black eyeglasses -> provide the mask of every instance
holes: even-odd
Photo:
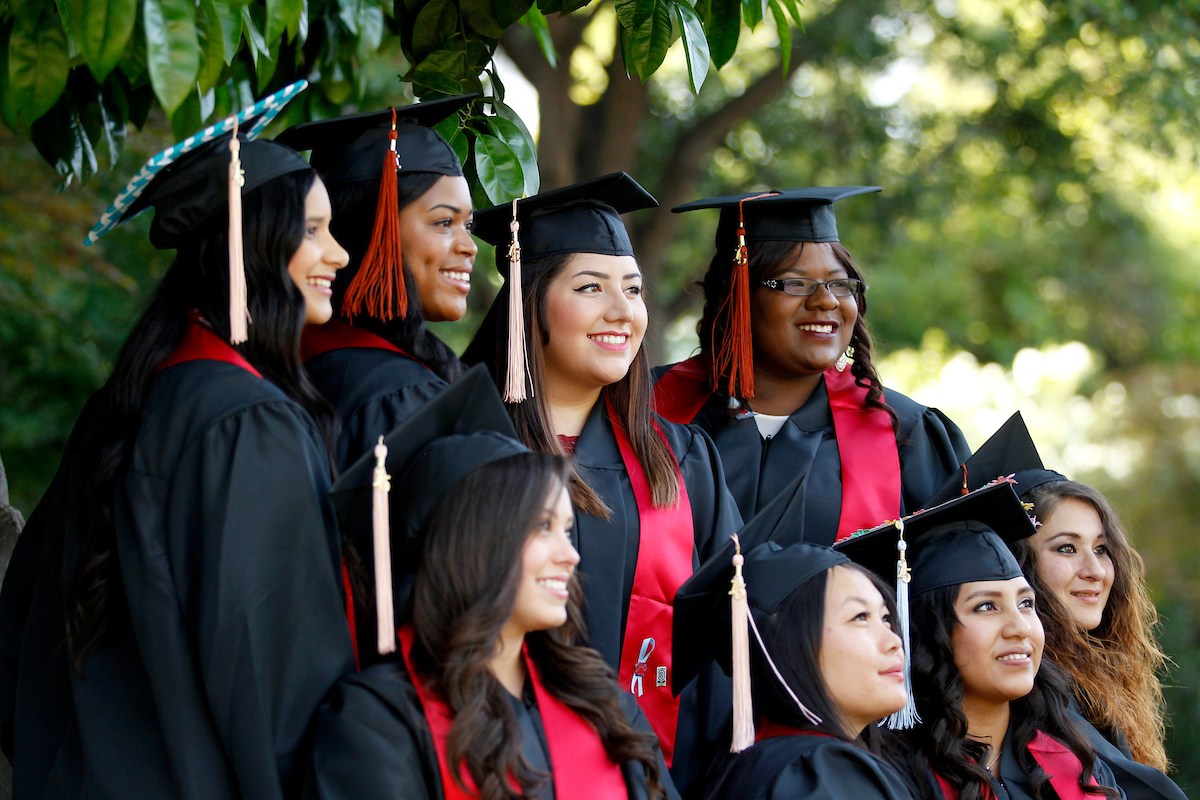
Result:
[[[791,278],[787,279],[765,279],[760,281],[760,285],[795,296],[808,296],[814,294],[818,287],[824,286],[834,297],[849,297],[858,293],[863,287],[862,281],[854,278],[837,279],[825,282],[802,278]]]

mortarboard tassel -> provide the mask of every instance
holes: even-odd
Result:
[[[734,255],[734,265],[729,297],[725,299],[719,312],[727,312],[724,340],[718,345],[714,341],[712,349],[714,353],[712,378],[713,386],[717,387],[720,376],[728,371],[729,378],[728,394],[744,399],[754,397],[753,350],[750,317],[750,294],[747,246],[743,204],[748,200],[753,200],[774,195],[775,191],[742,199],[738,204],[737,244]]]
[[[229,256],[229,308],[230,340],[232,344],[241,344],[247,340],[249,316],[247,305],[247,288],[244,261],[242,224],[241,189],[245,182],[244,175],[240,162],[240,142],[238,138],[238,125],[236,114],[233,123],[233,132],[229,147],[231,155],[228,186],[229,226],[228,236]]]
[[[389,149],[385,151],[371,243],[354,278],[348,287],[342,305],[342,314],[352,320],[355,315],[364,313],[382,321],[407,316],[407,296],[404,277],[399,222],[397,175],[400,167],[397,151],[396,111],[392,107],[392,126],[388,134],[390,141]]]
[[[742,568],[744,560],[740,550],[740,541],[735,533],[733,539],[736,551],[732,561],[735,571],[730,590],[731,602],[733,707],[732,737],[730,752],[739,753],[754,744],[755,737],[753,707],[750,676],[748,631],[748,621],[750,614]]]
[[[516,403],[524,401],[527,396],[527,382],[526,351],[521,259],[521,252],[518,234],[520,227],[517,214],[517,200],[512,201],[512,219],[510,226],[512,236],[508,254],[510,264],[508,278],[509,300],[508,349],[507,370],[504,391],[505,402]]]
[[[911,571],[906,558],[907,543],[904,538],[904,519],[899,519],[894,523],[900,535],[897,544],[898,556],[896,578],[896,602],[898,619],[904,652],[904,682],[906,694],[906,704],[903,709],[889,716],[886,722],[887,726],[894,730],[905,730],[913,728],[921,720],[915,705],[911,679],[909,600],[909,584],[911,580]]]
[[[396,651],[396,641],[391,563],[388,495],[390,490],[390,479],[385,466],[388,449],[381,434],[374,450],[376,465],[373,472],[372,493],[373,531],[373,552],[375,571],[378,648],[379,654],[387,654]]]

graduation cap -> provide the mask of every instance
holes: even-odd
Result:
[[[157,210],[148,235],[152,244],[159,249],[175,249],[188,240],[198,226],[222,212],[229,214],[230,282],[230,341],[236,345],[247,339],[246,285],[242,252],[241,195],[287,173],[309,169],[308,165],[295,151],[274,143],[253,141],[286,104],[309,84],[302,79],[225,119],[203,129],[151,158],[122,190],[89,233],[84,243],[88,246],[125,221],[152,207]]]
[[[657,200],[630,176],[622,171],[590,180],[543,192],[533,196],[477,212],[474,217],[474,235],[497,247],[497,268],[507,280],[509,327],[509,357],[504,396],[507,402],[522,402],[526,396],[527,385],[521,260],[568,253],[592,253],[617,256],[634,256],[634,251],[620,214],[658,206]],[[506,244],[507,253],[499,249]]]
[[[718,250],[731,241],[736,242],[731,265],[733,272],[729,298],[717,313],[728,316],[724,343],[712,342],[712,385],[716,387],[722,374],[729,374],[729,394],[744,398],[754,397],[753,356],[749,304],[750,295],[747,242],[775,241],[825,243],[839,241],[833,203],[846,198],[883,190],[877,186],[847,186],[843,187],[814,187],[721,196],[696,200],[673,208],[674,213],[713,208],[722,210],[715,239]]]
[[[400,172],[424,172],[452,176],[463,176],[462,166],[452,147],[432,127],[479,96],[469,93],[443,99],[299,124],[282,133],[276,140],[297,150],[311,150],[310,162],[329,188],[380,179],[377,206],[369,246],[343,298],[341,312],[350,319],[364,313],[382,321],[407,315],[407,293],[404,283],[400,235],[397,176]]]
[[[857,534],[834,545],[835,549],[883,578],[896,580],[899,623],[905,647],[905,681],[909,686],[909,629],[908,596],[969,582],[1006,580],[1022,576],[1022,571],[1010,548],[1011,543],[1035,534],[1036,529],[1009,480],[1003,479],[937,506]],[[909,690],[909,705],[888,720],[892,727],[907,728],[919,721]]]
[[[928,508],[940,505],[956,497],[980,488],[1002,477],[1026,473],[1026,482],[1033,480],[1034,472],[1049,473],[1044,467],[1031,436],[1019,410],[1009,418],[923,505]],[[1018,486],[1018,493],[1022,494],[1033,486]]]
[[[380,654],[395,650],[394,601],[392,590],[392,529],[397,546],[394,561],[402,573],[415,571],[421,551],[420,531],[430,512],[461,480],[483,466],[530,450],[521,442],[486,368],[479,364],[467,372],[386,437],[382,437],[373,454],[365,454],[335,482],[331,491],[340,526],[361,554],[367,552],[368,538],[373,552]],[[391,491],[391,479],[395,479],[395,489]]]

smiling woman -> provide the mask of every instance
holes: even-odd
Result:
[[[672,648],[671,601],[677,588],[701,561],[741,523],[711,443],[702,433],[655,417],[650,407],[650,373],[642,343],[647,324],[642,275],[620,214],[652,207],[657,202],[628,175],[618,173],[479,212],[476,233],[497,248],[497,264],[507,280],[462,360],[485,365],[507,396],[509,413],[524,443],[538,452],[575,455],[571,494],[579,513],[576,535],[587,596],[584,613],[589,640],[618,675],[621,686],[636,694],[658,735],[676,783],[684,793],[701,770],[700,747],[716,738],[725,719],[706,719],[696,699],[724,685],[723,675],[709,670],[674,699],[669,686]]]
[[[330,189],[332,233],[350,253],[350,264],[331,284],[332,321],[309,321],[302,344],[306,370],[337,411],[343,428],[335,454],[340,471],[372,449],[378,436],[392,431],[462,370],[452,351],[425,327],[427,321],[457,320],[464,315],[477,246],[471,236],[472,202],[460,163],[452,148],[430,126],[459,111],[473,96],[465,96],[302,124],[285,131],[278,140],[312,153],[311,162]]]
[[[713,437],[726,468],[730,489],[746,519],[787,489],[798,472],[808,475],[803,503],[796,503],[795,519],[787,538],[829,545],[884,518],[894,518],[920,507],[970,452],[956,425],[942,415],[884,387],[873,365],[873,345],[866,324],[867,300],[864,276],[840,241],[832,204],[843,199],[878,191],[880,187],[820,187],[698,200],[672,209],[676,212],[720,208],[715,255],[703,280],[705,307],[698,328],[701,354],[660,371],[654,395],[658,412],[674,422],[698,424]]]

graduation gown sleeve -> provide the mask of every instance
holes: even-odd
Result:
[[[1068,714],[1096,751],[1097,759],[1105,764],[1111,772],[1116,785],[1122,789],[1129,800],[1158,800],[1165,798],[1172,800],[1185,800],[1186,795],[1167,775],[1152,767],[1136,762],[1101,734],[1099,730],[1073,708],[1068,710]]]
[[[335,408],[342,426],[334,459],[342,472],[374,447],[380,435],[387,435],[447,386],[446,382],[422,364],[402,354],[377,348],[349,347],[323,353],[309,360],[305,366],[317,388]]]
[[[836,738],[801,735],[773,737],[762,741],[735,757],[716,791],[708,796],[721,800],[907,800],[912,797],[904,781],[891,766],[869,752],[850,743]]]

